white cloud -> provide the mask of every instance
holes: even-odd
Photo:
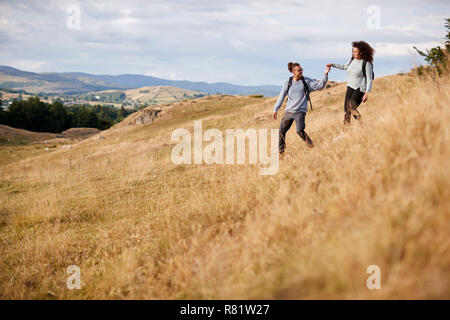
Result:
[[[419,49],[422,50],[440,45],[440,43],[433,41],[434,42],[416,43],[377,43],[373,46],[376,50],[376,56],[407,56],[416,51],[412,48],[415,46]]]
[[[48,63],[46,61],[28,60],[8,60],[7,63],[8,65],[22,70],[35,72],[39,72],[43,71],[43,67]]]
[[[444,34],[444,12],[449,12],[450,2],[437,0],[425,3],[419,0],[397,1],[378,0],[377,4],[381,10],[381,29],[371,30],[366,27],[368,1],[344,1],[336,2],[331,0],[305,1],[234,0],[226,1],[202,0],[161,0],[143,1],[133,0],[63,1],[12,0],[0,2],[0,58],[2,64],[11,63],[11,57],[18,61],[38,61],[42,64],[22,63],[24,70],[67,71],[81,71],[102,74],[137,73],[157,74],[161,77],[213,82],[234,81],[240,84],[276,83],[285,76],[284,64],[292,57],[297,57],[314,68],[325,61],[345,58],[351,54],[351,41],[364,39],[377,49],[376,58],[396,59],[400,64],[408,63],[413,44],[425,48],[435,45]],[[81,12],[81,30],[68,30],[66,26],[68,15],[66,9],[70,4],[79,4]]]

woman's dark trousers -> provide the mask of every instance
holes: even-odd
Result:
[[[345,95],[344,111],[345,109],[344,122],[346,124],[350,124],[351,117],[353,114],[353,117],[357,120],[361,120],[361,115],[357,109],[360,104],[365,93],[361,92],[359,88],[355,90],[347,86],[346,97]]]

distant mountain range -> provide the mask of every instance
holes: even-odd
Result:
[[[134,89],[149,86],[171,86],[189,90],[215,94],[219,93],[226,94],[239,94],[243,95],[258,94],[262,94],[265,96],[277,96],[282,86],[267,85],[259,86],[244,86],[221,82],[217,83],[195,82],[184,80],[167,80],[149,76],[134,74],[108,75],[96,75],[92,74],[75,72],[61,73],[37,73],[24,71],[8,66],[0,66],[0,88],[13,89],[21,89],[34,94],[43,93],[51,94],[74,93],[80,93],[115,89],[120,90]]]

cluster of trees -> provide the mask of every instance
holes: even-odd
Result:
[[[97,93],[86,94],[70,95],[67,97],[77,100],[93,101],[97,101],[113,103],[118,103],[122,102],[126,99],[126,95],[125,92],[118,91],[114,91],[112,92],[106,92],[95,94]]]
[[[447,32],[444,45],[443,47],[439,46],[430,49],[425,52],[418,49],[414,46],[413,48],[422,56],[425,57],[425,61],[435,70],[436,70],[440,76],[446,67],[447,60],[450,53],[450,19],[446,19],[446,25]],[[424,68],[419,66],[418,71],[419,75],[423,74]]]
[[[207,94],[199,93],[195,93],[192,95],[186,94],[188,93],[183,93],[183,97],[186,98],[199,98],[204,96]]]
[[[75,105],[66,107],[61,102],[57,101],[50,104],[40,101],[39,97],[31,97],[26,100],[18,101],[14,101],[7,110],[0,109],[0,124],[4,124],[12,127],[25,129],[30,131],[60,133],[63,131],[73,127],[90,127],[104,130],[121,121],[127,116],[133,112],[122,107],[119,109],[108,106],[97,105],[93,106],[85,105]]]
[[[0,90],[10,93],[14,93],[27,94],[31,94],[26,91],[22,89],[12,89],[4,88],[0,88]]]

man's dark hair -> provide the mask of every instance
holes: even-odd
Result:
[[[293,69],[295,66],[300,66],[299,63],[295,62],[296,63],[290,62],[288,64],[288,69],[291,73]]]

